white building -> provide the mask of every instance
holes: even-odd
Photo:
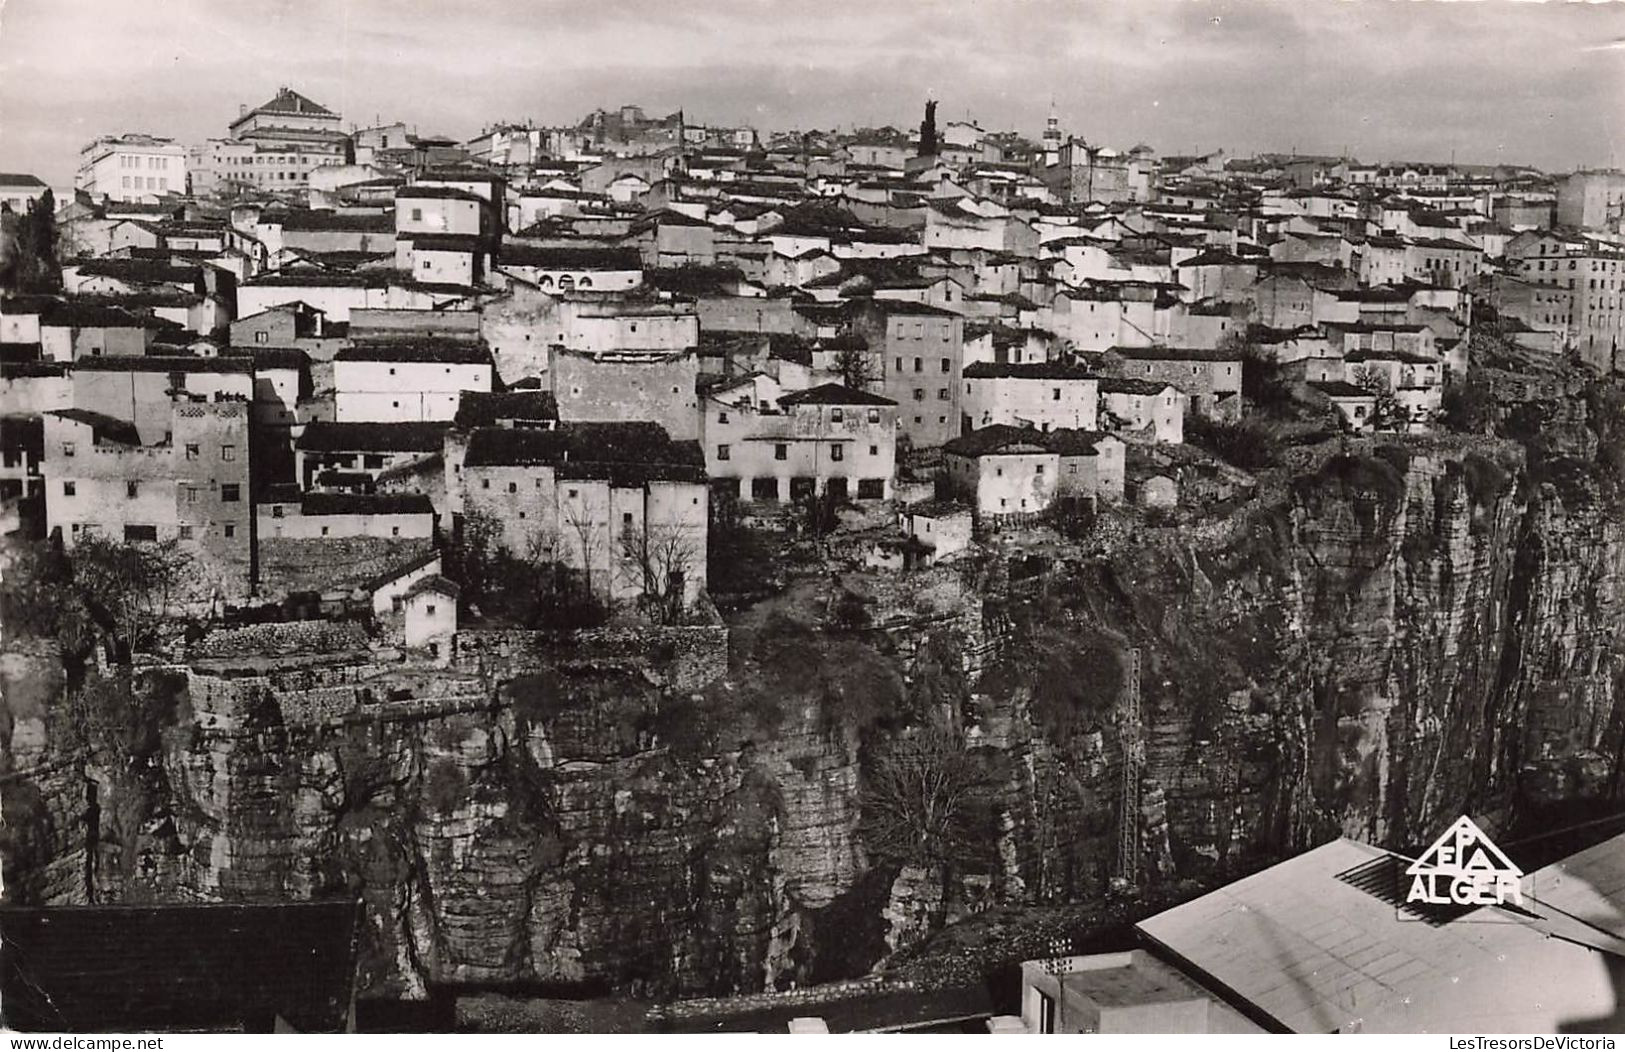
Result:
[[[187,192],[187,150],[171,139],[133,133],[99,138],[82,148],[74,187],[96,199],[105,197],[120,201],[137,201],[154,198],[167,193],[183,194]]]
[[[975,363],[964,368],[964,413],[973,428],[1004,424],[1047,431],[1062,428],[1093,430],[1096,426],[1099,399],[1098,382],[1084,367],[1059,363],[1012,364],[1002,363]]]
[[[343,422],[410,422],[449,421],[455,416],[461,391],[491,391],[494,369],[488,348],[480,342],[432,337],[408,337],[357,343],[336,354],[332,364],[336,421]]]

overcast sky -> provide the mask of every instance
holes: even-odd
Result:
[[[0,0],[0,171],[32,171],[56,185],[70,184],[78,149],[97,134],[140,130],[191,142],[224,134],[240,103],[259,104],[286,83],[358,124],[399,119],[430,133],[465,137],[498,120],[574,121],[594,108],[636,103],[656,114],[683,107],[692,123],[751,124],[762,130],[918,123],[926,96],[938,97],[942,118],[975,117],[985,128],[1040,133],[1053,96],[1065,129],[1092,142],[1128,147],[1143,140],[1165,154],[1224,148],[1354,154],[1364,160],[1502,160],[1557,169],[1625,162],[1625,4],[1395,2],[1391,0],[937,0],[570,0]]]

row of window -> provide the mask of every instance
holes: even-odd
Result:
[[[926,394],[925,389],[915,388],[912,393],[913,400],[918,401],[924,401]],[[939,400],[948,400],[950,396],[949,388],[939,388],[937,396]]]
[[[197,443],[185,443],[184,448],[184,455],[186,460],[195,461],[199,459],[201,454],[201,446]],[[226,461],[234,461],[236,452],[235,444],[223,444],[221,448],[221,460]],[[76,456],[76,442],[67,441],[62,443],[62,455],[69,458]]]
[[[241,501],[241,485],[236,483],[226,483],[219,486],[221,502],[233,503]],[[139,499],[141,491],[141,482],[137,480],[126,480],[126,499]],[[77,480],[63,480],[62,485],[62,496],[74,498],[77,494]],[[202,492],[201,487],[189,486],[185,488],[187,503],[198,503]]]
[[[145,184],[143,188],[143,177],[123,176],[121,180],[121,188],[128,189],[169,190],[167,177],[145,177]]]
[[[780,499],[779,479],[775,477],[758,477],[750,480],[751,499],[761,501],[775,501]],[[882,500],[885,495],[885,479],[857,479],[857,500]],[[790,497],[796,499],[816,493],[816,480],[812,478],[798,477],[790,479]],[[838,493],[844,493],[847,480],[843,478],[828,479],[828,485]]]
[[[951,372],[951,359],[945,357],[940,359],[940,368],[942,373],[946,374]],[[923,371],[923,359],[916,356],[913,360],[913,371],[918,373]],[[895,372],[904,372],[904,357],[895,357]]]
[[[119,160],[121,168],[134,168],[138,169],[143,167],[142,161],[145,160],[145,168],[149,170],[167,170],[169,157],[160,156],[140,156],[121,154]]]
[[[123,528],[123,538],[126,543],[147,542],[156,542],[158,538],[157,525],[135,524],[126,524]],[[98,525],[90,523],[70,523],[70,533],[75,537],[91,535],[99,531]],[[196,538],[196,527],[188,524],[178,526],[178,535],[180,540],[191,540]],[[237,526],[233,523],[225,523],[222,527],[223,536],[227,538],[235,538]]]
[[[830,420],[837,423],[844,422],[845,416],[843,407],[836,406],[830,408]],[[867,422],[872,424],[881,423],[881,411],[877,408],[871,408],[867,410]],[[725,410],[718,412],[716,421],[720,424],[727,424],[730,420],[729,413]]]
[[[838,444],[832,444],[829,449],[829,459],[834,462],[839,462],[845,460],[844,447]],[[785,443],[775,443],[774,458],[778,461],[786,461],[788,457],[789,444]],[[731,445],[718,443],[716,457],[720,461],[726,461],[731,459]],[[868,447],[870,456],[879,456],[879,446],[872,444]]]

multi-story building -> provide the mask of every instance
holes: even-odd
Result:
[[[460,475],[464,515],[483,515],[501,526],[501,546],[518,557],[560,565],[575,572],[595,595],[610,602],[657,600],[679,610],[692,605],[706,588],[708,499],[703,456],[696,442],[673,441],[658,425],[646,423],[566,424],[551,430],[494,427],[475,429],[470,435]]]
[[[1568,227],[1619,232],[1625,222],[1625,172],[1608,170],[1578,171],[1567,176],[1559,185],[1556,208],[1557,224]]]
[[[19,173],[0,173],[0,204],[19,215],[26,214],[47,190],[48,186],[34,175]]]
[[[853,322],[868,343],[868,354],[876,378],[869,385],[898,405],[899,433],[913,449],[940,447],[960,432],[964,322],[962,316],[927,305],[894,300],[872,299],[861,302]]]
[[[700,362],[696,350],[632,350],[589,352],[558,346],[551,349],[548,379],[562,421],[606,423],[649,421],[660,425],[675,440],[694,440],[700,436],[699,407],[696,387]]]
[[[74,187],[95,199],[107,198],[118,201],[142,201],[168,194],[183,194],[187,192],[187,150],[171,139],[136,133],[96,138],[81,150],[79,166]]]
[[[1236,351],[1153,346],[1113,348],[1108,357],[1116,371],[1125,378],[1154,381],[1173,385],[1186,395],[1190,409],[1210,418],[1234,419],[1240,416],[1243,364]]]
[[[244,104],[237,119],[228,126],[228,139],[211,139],[193,149],[191,156],[198,167],[194,190],[200,193],[232,189],[252,189],[264,191],[305,189],[315,168],[346,163],[351,154],[349,139],[342,130],[340,115],[283,86],[271,100],[251,110]]]
[[[1526,294],[1501,300],[1520,320],[1538,329],[1557,332],[1562,345],[1602,371],[1613,370],[1618,352],[1625,343],[1625,249],[1591,238],[1540,231],[1521,234],[1512,239],[1507,248],[1508,263],[1514,277],[1525,284]]]
[[[845,500],[884,500],[892,497],[896,450],[897,406],[891,399],[831,383],[763,399],[749,380],[730,388],[714,389],[703,402],[704,440],[707,474],[711,480],[727,480],[741,500],[789,502],[828,493]]]
[[[964,367],[962,404],[966,418],[973,429],[1002,424],[1035,428],[1041,431],[1064,428],[1092,430],[1095,426],[1099,400],[1096,379],[1085,367],[1057,362],[1018,364],[978,362]]]
[[[193,558],[196,580],[188,582],[193,594],[239,596],[248,591],[250,563],[250,420],[247,400],[196,401],[180,398],[172,404],[172,421],[163,442],[144,442],[132,422],[80,407],[44,413],[44,465],[47,527],[69,548],[91,533],[131,543],[176,540]]]
[[[461,391],[491,391],[495,371],[489,349],[480,341],[403,334],[399,337],[358,341],[338,352],[332,362],[335,419],[340,422],[407,422],[450,421],[456,414]]]

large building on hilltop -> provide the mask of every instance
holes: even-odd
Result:
[[[284,86],[272,99],[255,108],[242,107],[239,116],[228,125],[229,138],[211,139],[191,150],[195,192],[206,193],[224,189],[293,190],[307,187],[313,168],[346,163],[351,154],[350,140],[341,127],[341,115]]]

